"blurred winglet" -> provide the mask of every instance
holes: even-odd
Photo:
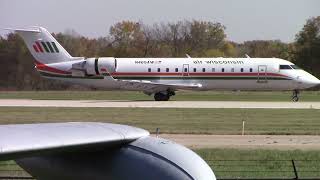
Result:
[[[31,32],[40,33],[41,32],[39,28],[37,27],[33,27],[33,29],[29,28],[31,29],[22,29],[8,28],[4,28],[4,30],[12,31],[17,32],[17,31],[20,32],[18,31],[23,32]]]

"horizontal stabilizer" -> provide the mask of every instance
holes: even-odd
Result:
[[[61,152],[73,150],[87,150],[87,151],[96,146],[106,146],[126,144],[142,137],[148,136],[150,132],[139,128],[123,125],[104,123],[75,122],[71,123],[56,123],[34,124],[8,125],[0,125],[0,160],[7,160],[23,158],[33,155],[40,155],[43,153],[53,152],[57,151]]]
[[[9,28],[5,28],[5,30],[13,31],[18,32],[31,32],[40,33],[41,32],[39,28],[27,29],[19,29]]]

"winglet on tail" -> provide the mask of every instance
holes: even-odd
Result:
[[[5,30],[12,30],[17,33],[22,37],[28,48],[31,53],[38,63],[47,64],[69,61],[73,58],[72,57],[57,41],[45,28],[41,27],[32,27],[29,29],[14,29],[8,28]]]

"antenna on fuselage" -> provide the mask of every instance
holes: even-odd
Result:
[[[246,58],[250,58],[250,56],[246,54],[245,53]]]
[[[187,54],[186,53],[187,58],[191,58],[191,56]]]

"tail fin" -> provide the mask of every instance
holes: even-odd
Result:
[[[72,56],[59,44],[56,40],[45,28],[41,27],[36,27],[32,29],[14,29],[14,31],[20,35],[23,39],[27,46],[29,50],[35,59],[37,64],[48,64],[62,62],[71,60]]]

